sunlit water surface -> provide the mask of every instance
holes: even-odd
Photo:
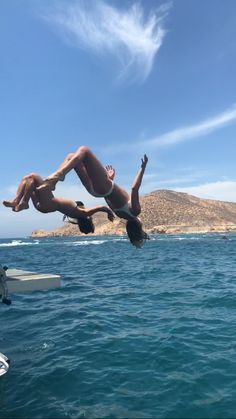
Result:
[[[236,235],[230,233],[225,240],[221,234],[204,235],[154,236],[140,251],[133,248],[124,237],[99,237],[36,239],[0,239],[0,262],[8,267],[62,275],[62,287],[56,290],[11,296],[13,301],[11,306],[0,305],[1,332],[0,337],[0,350],[11,359],[11,366],[7,374],[0,378],[0,418],[232,418],[236,417]]]

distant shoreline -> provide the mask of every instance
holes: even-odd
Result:
[[[140,217],[145,231],[150,234],[184,234],[189,233],[191,234],[210,233],[214,232],[219,233],[236,232],[236,203],[212,200],[201,199],[186,193],[167,190],[158,190],[142,196],[140,200],[142,209]],[[125,220],[115,219],[113,223],[109,222],[105,214],[100,213],[93,217],[95,226],[95,231],[94,235],[117,235],[126,234],[125,224]],[[64,222],[64,225],[51,231],[39,230],[32,232],[31,237],[44,237],[79,236],[81,235],[78,227]]]
[[[181,230],[180,226],[172,227],[174,226],[166,227],[162,226],[160,229],[156,228],[147,231],[148,234],[189,234],[199,234],[222,233],[231,233],[236,232],[236,225],[232,226],[214,226],[204,227],[196,229],[196,226],[187,226]],[[69,234],[57,233],[54,231],[49,231],[37,230],[32,233],[29,237],[35,238],[44,237],[83,237],[106,236],[115,236],[113,235],[121,236],[126,234],[125,231],[117,233],[112,232],[108,233],[102,233],[102,232],[85,235],[81,234]]]

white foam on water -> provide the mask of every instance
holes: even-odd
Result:
[[[176,241],[182,241],[195,240],[199,240],[203,238],[203,236],[195,237],[197,236],[179,237],[178,237],[170,235],[169,236],[161,237],[151,237],[151,240],[154,241],[171,241],[175,240]]]
[[[127,241],[127,238],[122,238],[118,237],[120,238],[115,238],[113,239],[109,238],[101,240],[100,239],[86,240],[75,241],[71,243],[69,243],[67,242],[68,245],[79,246],[97,245],[100,245],[105,243],[116,242],[122,242]]]
[[[186,241],[191,240],[199,240],[203,237],[194,237],[188,236],[190,237],[175,237],[171,239],[173,240],[184,241],[188,240]]]
[[[39,241],[29,242],[25,242],[21,240],[13,240],[9,243],[0,243],[0,247],[7,247],[24,246],[35,245],[39,244]]]
[[[98,245],[102,244],[106,242],[106,240],[83,240],[85,241],[80,241],[72,242],[71,244],[74,246],[83,246],[94,245]]]

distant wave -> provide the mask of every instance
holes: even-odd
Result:
[[[71,245],[76,246],[82,246],[93,245],[97,245],[105,243],[105,240],[87,240],[83,241],[80,241],[72,242]]]
[[[181,241],[184,240],[199,240],[203,237],[175,237],[172,239]]]
[[[126,241],[128,240],[125,238],[116,238],[111,240],[110,238],[102,240],[97,239],[91,240],[76,241],[71,243],[66,243],[73,246],[81,246],[96,245],[100,245],[109,242]]]
[[[208,240],[221,241],[222,239],[231,240],[230,235],[228,234],[210,233],[204,234],[196,233],[193,235],[188,234],[179,236],[173,234],[169,234],[162,236],[155,235],[157,236],[151,236],[151,240],[156,241],[163,241],[167,242],[172,241],[193,241],[191,240],[197,241],[204,240],[202,239]]]
[[[6,243],[0,243],[0,247],[7,247],[24,246],[35,245],[39,244],[39,241],[27,242],[25,242],[21,240],[13,240],[9,243],[10,242]]]

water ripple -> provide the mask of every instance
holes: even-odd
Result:
[[[0,350],[8,355],[12,362],[9,371],[0,381],[0,418],[7,418],[169,418],[231,418],[235,416],[236,406],[236,340],[235,336],[236,314],[235,248],[236,236],[232,233],[227,241],[222,240],[219,234],[210,235],[154,236],[140,252],[132,248],[125,238],[113,237],[90,238],[14,239],[0,241],[1,261],[8,266],[62,274],[62,289],[22,295],[14,295],[12,307],[1,307],[1,321]]]

